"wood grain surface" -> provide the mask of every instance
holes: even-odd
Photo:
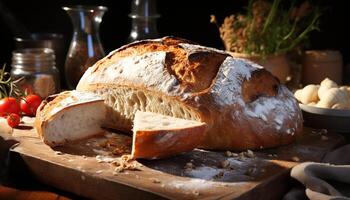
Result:
[[[293,144],[277,148],[257,151],[233,152],[222,152],[197,150],[167,159],[148,161],[144,160],[132,161],[130,163],[137,165],[137,170],[116,171],[120,158],[113,150],[113,146],[119,146],[126,141],[130,140],[129,136],[108,132],[104,135],[63,147],[53,149],[42,143],[32,128],[29,121],[21,131],[17,129],[11,134],[0,134],[3,141],[19,141],[11,148],[10,159],[21,159],[25,165],[37,179],[49,185],[86,197],[98,199],[225,199],[280,199],[289,187],[289,172],[292,167],[303,161],[320,161],[325,153],[342,144],[344,140],[342,136],[320,130],[305,129],[305,134]],[[122,148],[126,152],[128,147]]]

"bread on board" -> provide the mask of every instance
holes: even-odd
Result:
[[[292,93],[271,74],[260,66],[246,60],[233,57],[223,51],[202,46],[186,40],[172,37],[165,37],[159,39],[138,41],[122,47],[112,52],[87,70],[81,79],[77,87],[78,91],[94,92],[104,98],[108,107],[107,111],[109,117],[106,122],[108,127],[126,131],[132,130],[132,123],[137,110],[152,112],[169,116],[207,123],[207,130],[200,146],[207,149],[239,150],[272,147],[291,143],[296,137],[302,133],[302,115],[297,102]]]

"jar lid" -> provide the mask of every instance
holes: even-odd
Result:
[[[27,65],[28,67],[32,66],[34,67],[36,66],[53,65],[55,64],[55,55],[53,50],[49,48],[25,48],[27,49],[22,49],[13,51],[12,54],[12,66],[15,67],[23,65]]]
[[[328,62],[333,61],[342,60],[342,56],[340,52],[335,50],[307,50],[309,51],[305,51],[303,60],[315,60],[324,62]]]
[[[98,11],[102,11],[104,12],[108,10],[108,8],[104,6],[96,6],[80,5],[75,5],[71,6],[66,6],[62,7],[63,10],[68,11],[76,11],[89,13],[93,13]]]

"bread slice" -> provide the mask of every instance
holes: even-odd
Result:
[[[137,111],[134,118],[133,137],[132,157],[134,158],[155,159],[162,158],[193,150],[195,148],[200,144],[206,129],[206,124],[198,121],[188,120],[147,112]]]
[[[63,145],[67,143],[87,138],[103,132],[101,126],[106,117],[106,107],[102,98],[95,94],[87,92],[67,91],[54,96],[51,96],[42,102],[37,111],[35,123],[35,127],[38,133],[45,143],[51,147]]]

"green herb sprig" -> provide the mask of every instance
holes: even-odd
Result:
[[[18,85],[16,84],[22,80],[22,78],[15,80],[12,79],[9,73],[5,71],[6,65],[3,65],[2,69],[0,69],[0,99],[7,97],[15,97],[17,98],[22,96],[23,95],[23,91],[17,86]]]

